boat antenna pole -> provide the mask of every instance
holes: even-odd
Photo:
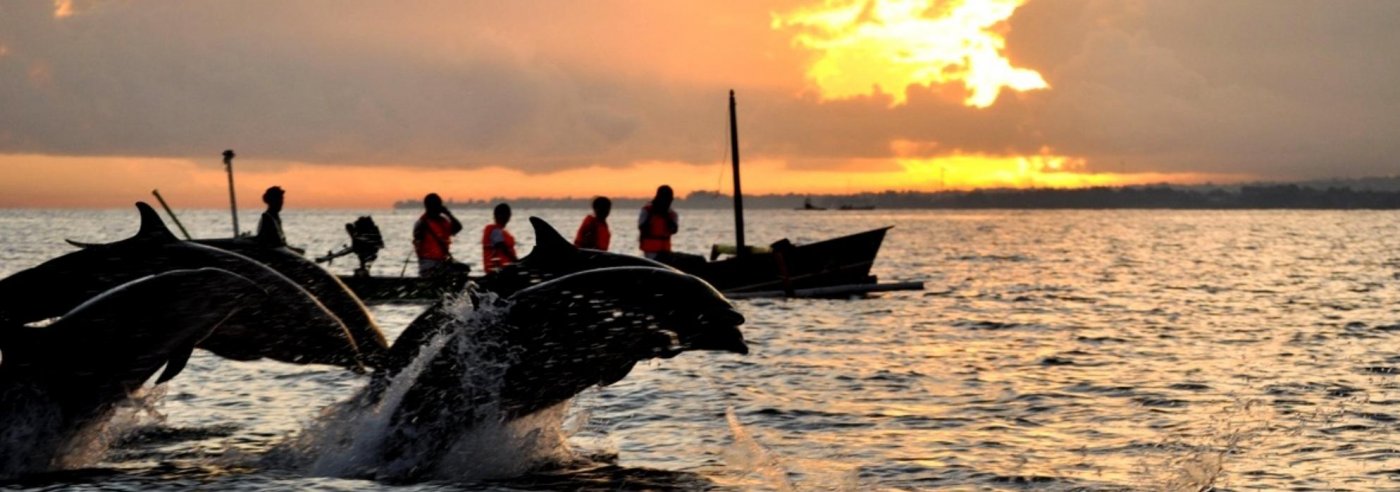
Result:
[[[743,213],[743,204],[740,175],[740,161],[735,96],[732,89],[729,94],[729,118],[734,195],[733,194],[736,235],[736,246],[738,255],[743,255],[747,253],[745,245]]]
[[[232,169],[232,161],[236,154],[233,150],[229,149],[224,151],[222,155],[228,177],[230,202],[231,208],[233,233],[233,237],[237,238],[239,234],[239,230],[233,172]]]

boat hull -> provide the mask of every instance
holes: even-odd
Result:
[[[737,293],[782,290],[787,291],[844,285],[874,284],[876,280],[870,272],[889,226],[854,234],[802,245],[791,245],[781,241],[772,246],[772,252],[754,253],[733,256],[716,261],[704,262],[691,255],[674,255],[660,260],[688,273],[701,277],[724,293]]]
[[[703,279],[725,294],[738,294],[780,291],[790,292],[841,286],[875,285],[877,279],[869,273],[890,226],[804,245],[791,245],[783,241],[773,244],[772,251],[732,256],[715,261],[707,261],[698,255],[674,254],[657,259],[662,262]],[[432,302],[447,293],[461,292],[469,278],[464,276],[445,278],[340,276],[341,280],[366,303],[401,302]]]

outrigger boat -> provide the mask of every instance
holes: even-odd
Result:
[[[714,245],[708,260],[699,256],[680,253],[663,255],[657,259],[681,270],[703,278],[729,297],[839,297],[891,290],[922,290],[922,282],[882,284],[870,272],[889,226],[799,246],[784,238],[766,247],[748,247],[745,243],[736,104],[734,94],[731,90],[729,101],[730,130],[736,245]]]
[[[870,272],[889,226],[807,244],[795,244],[786,239],[764,246],[750,246],[745,243],[736,108],[734,94],[731,90],[729,105],[736,244],[712,246],[709,259],[699,255],[680,253],[664,254],[657,260],[704,279],[730,298],[765,297],[846,297],[884,291],[923,290],[923,282],[880,283]],[[438,277],[399,276],[372,276],[369,267],[385,244],[370,217],[361,217],[355,223],[345,224],[352,243],[315,260],[326,262],[354,253],[360,262],[353,275],[337,275],[365,303],[405,302],[430,302],[449,292],[460,292],[467,282],[481,278],[468,276],[465,272]],[[225,153],[225,163],[229,165],[231,203],[232,199],[231,151]]]

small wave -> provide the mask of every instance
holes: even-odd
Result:
[[[1019,328],[1023,324],[1008,322],[986,321],[960,320],[953,322],[954,327],[976,330],[1003,330]]]

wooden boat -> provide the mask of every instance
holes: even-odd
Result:
[[[800,290],[849,285],[874,285],[878,280],[870,272],[889,226],[803,245],[796,245],[784,240],[768,247],[748,248],[747,252],[739,253],[731,246],[717,245],[712,252],[712,258],[731,251],[735,253],[725,258],[709,261],[694,255],[678,254],[666,255],[657,259],[681,270],[703,278],[727,295],[731,294],[780,291],[790,293]]]
[[[889,290],[922,290],[922,282],[882,284],[870,273],[889,226],[798,246],[785,239],[764,247],[745,246],[737,127],[734,94],[730,92],[730,128],[733,174],[736,245],[714,245],[710,257],[681,253],[665,254],[657,260],[706,280],[722,292],[733,297],[779,296],[794,297],[842,297]],[[463,275],[447,280],[416,277],[370,277],[362,257],[362,271],[359,275],[339,277],[366,302],[432,301],[446,292],[459,291],[470,278]],[[804,210],[820,209],[807,202]]]
[[[889,288],[877,289],[878,278],[869,274],[889,226],[803,245],[796,245],[785,239],[766,247],[749,247],[744,244],[743,206],[740,172],[736,106],[732,90],[730,96],[730,134],[733,178],[736,246],[715,245],[708,260],[695,255],[677,254],[662,255],[658,260],[704,279],[727,295],[766,293],[780,293],[793,298],[800,292],[807,292],[817,296],[825,295],[842,296],[880,290],[897,290]],[[912,288],[922,289],[922,283],[901,284],[899,289]],[[808,201],[803,209],[815,209]],[[731,254],[727,258],[719,259],[721,254]]]

